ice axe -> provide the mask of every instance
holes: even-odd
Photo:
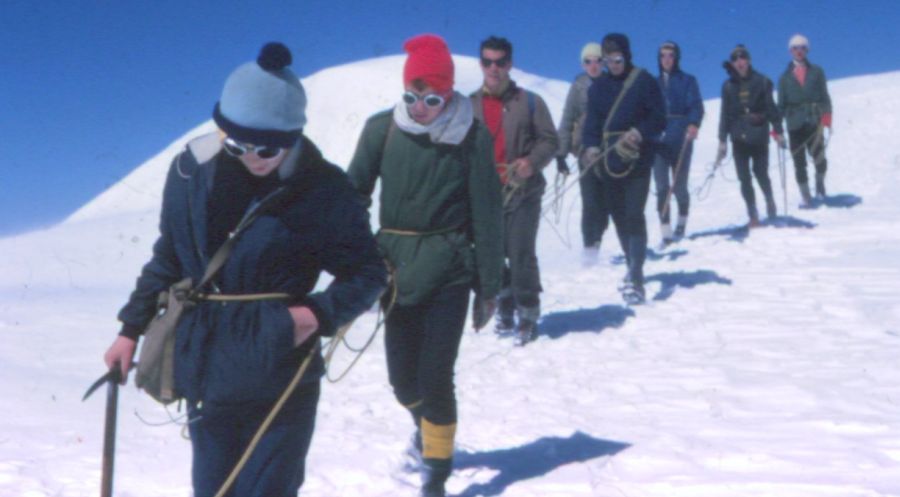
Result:
[[[117,362],[109,371],[92,384],[85,394],[82,400],[86,399],[103,384],[107,384],[107,396],[104,429],[104,437],[101,482],[101,497],[112,497],[113,477],[114,466],[117,413],[118,386],[121,380],[121,372]]]

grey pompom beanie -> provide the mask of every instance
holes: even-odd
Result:
[[[213,117],[219,128],[234,140],[261,146],[292,147],[301,135],[306,122],[305,110],[307,101],[304,89],[296,75],[288,67],[293,60],[289,49],[281,43],[268,43],[263,47],[257,60],[242,65],[232,72],[225,82],[221,97],[214,110]]]

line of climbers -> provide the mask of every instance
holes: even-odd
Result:
[[[415,427],[408,453],[423,478],[421,496],[442,496],[451,470],[457,419],[454,369],[472,292],[475,329],[485,326],[496,312],[496,329],[524,345],[537,337],[542,288],[535,246],[546,182],[541,170],[555,159],[561,173],[568,173],[567,155],[577,156],[582,199],[582,233],[587,262],[594,262],[611,215],[628,265],[622,292],[627,303],[643,302],[647,231],[644,211],[653,172],[664,244],[685,236],[690,202],[687,185],[693,144],[704,114],[696,78],[681,70],[679,45],[667,41],[658,48],[659,77],[634,65],[628,37],[614,32],[580,51],[584,73],[576,78],[569,92],[558,133],[543,99],[512,81],[513,47],[507,39],[491,36],[479,46],[484,86],[467,97],[455,90],[455,67],[444,39],[423,34],[406,41],[402,99],[393,107],[368,118],[346,173],[328,162],[304,134],[306,93],[291,69],[291,52],[279,42],[265,45],[257,60],[238,67],[228,78],[213,114],[220,131],[193,140],[173,161],[164,189],[159,237],[129,299],[120,312],[121,331],[104,356],[108,368],[120,367],[123,380],[132,368],[137,341],[156,312],[157,294],[188,278],[197,283],[221,246],[233,243],[223,266],[200,293],[245,297],[236,302],[198,300],[180,317],[175,334],[175,392],[186,401],[193,454],[192,478],[195,497],[217,496],[258,426],[289,383],[301,359],[309,354],[314,360],[268,430],[262,435],[230,489],[237,496],[295,496],[304,479],[306,456],[313,432],[323,365],[317,338],[333,336],[381,297],[386,310],[385,337],[388,377],[397,399],[409,412]],[[765,195],[768,215],[776,215],[767,168],[769,124],[777,141],[783,144],[781,115],[786,116],[803,202],[811,202],[805,169],[805,150],[815,157],[817,195],[825,196],[822,125],[830,126],[830,104],[822,70],[806,60],[808,41],[798,34],[789,41],[793,60],[780,81],[778,106],[772,100],[772,83],[752,69],[748,49],[738,45],[725,65],[730,77],[722,87],[719,162],[724,158],[729,135],[751,226],[759,224],[748,162]],[[372,234],[366,209],[380,180],[379,232]],[[324,291],[312,291],[322,270],[335,276]],[[257,208],[252,223],[232,241],[233,228]],[[679,211],[672,229],[668,204],[674,193]],[[281,301],[251,298],[273,292],[291,296]],[[389,266],[394,290],[386,293]]]

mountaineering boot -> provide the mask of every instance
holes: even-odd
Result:
[[[816,181],[816,197],[821,200],[825,200],[826,194],[824,181],[825,173],[817,173],[815,181]]]
[[[529,319],[520,319],[516,329],[515,345],[519,346],[523,346],[537,338],[537,323]]]
[[[427,419],[423,417],[421,421],[421,427],[423,446],[422,486],[420,497],[445,497],[446,493],[444,486],[452,471],[452,458],[456,427],[455,423],[447,425],[437,425],[432,423]]]
[[[498,296],[498,306],[495,317],[495,333],[501,335],[509,334],[514,330],[515,326],[514,311],[515,313],[515,303],[510,288],[503,288]]]
[[[808,183],[798,183],[801,195],[801,200],[800,209],[807,209],[812,207],[812,199]]]
[[[501,335],[509,334],[514,330],[515,326],[515,320],[512,314],[507,314],[498,312],[495,319],[495,326],[494,330],[496,334]]]
[[[420,493],[420,497],[446,497],[445,484],[450,475],[452,467],[452,459],[425,459],[422,472],[422,488]]]
[[[679,216],[674,233],[674,237],[675,241],[679,241],[685,237],[686,231],[687,216]]]
[[[622,297],[626,304],[631,305],[639,305],[645,302],[645,292],[642,284],[630,280],[622,287]]]
[[[539,304],[531,307],[521,306],[517,306],[518,322],[516,329],[515,345],[522,346],[536,339],[537,335],[537,323],[541,315]]]

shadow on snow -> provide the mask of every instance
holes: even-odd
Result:
[[[646,277],[645,281],[650,282],[657,281],[661,282],[662,286],[660,290],[652,299],[660,302],[666,300],[674,294],[676,288],[692,288],[698,285],[716,283],[714,284],[731,285],[733,280],[719,276],[715,271],[707,270],[697,270],[699,271],[687,272],[682,271],[670,273],[662,273],[653,275]]]
[[[589,332],[600,333],[607,328],[617,328],[622,326],[628,318],[635,315],[634,311],[621,305],[604,305],[594,309],[579,309],[579,310],[550,313],[543,317],[539,326],[540,334],[555,339],[571,332]]]
[[[823,206],[830,208],[852,208],[862,203],[862,198],[856,195],[850,194],[827,195],[824,199],[814,198],[810,209],[816,209]]]
[[[742,242],[749,236],[750,228],[746,224],[742,225],[732,225],[722,228],[694,233],[687,238],[693,240],[709,237],[720,236],[732,241]],[[797,228],[810,229],[815,228],[816,224],[812,222],[791,216],[776,216],[778,217],[767,219],[762,222],[762,227],[787,228]]]
[[[502,494],[509,486],[517,482],[542,476],[562,466],[573,463],[584,462],[598,457],[614,455],[631,446],[626,443],[597,439],[578,431],[567,438],[553,437],[544,437],[523,446],[475,453],[459,452],[454,455],[454,466],[457,470],[469,468],[487,468],[499,471],[490,481],[483,483],[473,483],[461,492],[457,497],[493,496]]]
[[[658,261],[663,260],[674,261],[688,254],[688,251],[684,249],[677,249],[672,246],[670,246],[665,249],[658,251],[650,247],[647,248],[646,259],[650,261]],[[612,257],[610,260],[613,265],[625,265],[625,258],[624,254],[620,254]]]

